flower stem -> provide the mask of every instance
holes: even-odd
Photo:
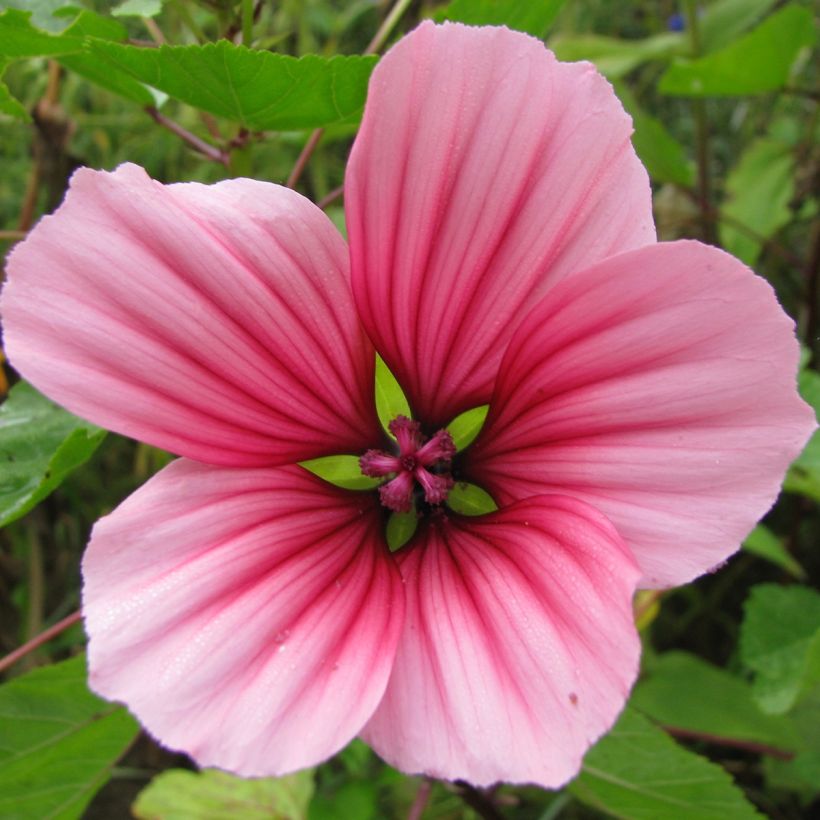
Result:
[[[42,632],[0,660],[0,672],[4,671],[38,648],[80,621],[82,616],[80,611],[76,611]]]
[[[254,7],[254,0],[242,0],[241,14],[242,16],[242,44],[250,49],[253,37]]]
[[[179,137],[195,150],[210,160],[228,166],[229,158],[225,152],[211,145],[185,129],[177,123],[164,116],[154,106],[146,106],[145,111],[159,124]]]
[[[424,810],[426,807],[431,793],[433,784],[430,780],[425,778],[421,782],[407,816],[407,820],[421,820]]]

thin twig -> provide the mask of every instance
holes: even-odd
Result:
[[[0,230],[0,241],[19,241],[25,239],[27,235],[27,231],[11,230]]]
[[[162,114],[154,106],[146,106],[145,111],[159,124],[179,137],[195,150],[212,161],[217,162],[227,167],[229,163],[229,156],[222,150],[206,142]]]
[[[166,44],[166,40],[162,32],[156,22],[151,18],[146,17],[142,18],[142,22],[152,39],[156,44],[158,46]]]
[[[424,811],[427,805],[432,789],[433,784],[430,780],[425,778],[421,782],[407,816],[407,820],[421,820]]]
[[[344,194],[344,185],[341,185],[331,191],[317,202],[317,206],[323,210]]]
[[[387,15],[364,52],[364,56],[377,53],[384,44],[395,26],[409,6],[412,0],[397,0]],[[301,152],[286,182],[287,187],[294,188],[301,176],[311,156],[324,133],[324,129],[320,128],[313,131]]]
[[[81,620],[81,612],[78,611],[73,613],[47,629],[18,648],[0,660],[0,673],[14,665],[20,660],[72,626]]]
[[[781,748],[762,743],[697,731],[663,725],[662,728],[670,735],[683,739],[700,740],[718,745],[726,746],[756,753],[765,754],[783,760],[792,760],[796,753]]]

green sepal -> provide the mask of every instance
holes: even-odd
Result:
[[[455,512],[468,516],[482,515],[497,510],[498,506],[490,495],[479,486],[466,482],[457,482],[448,495],[446,502],[447,506]]]
[[[388,546],[391,552],[395,552],[406,544],[412,537],[417,529],[418,521],[418,516],[415,509],[408,512],[395,512],[391,514],[388,520],[385,531],[385,535]]]
[[[478,435],[484,425],[489,409],[489,405],[483,405],[459,414],[446,428],[452,438],[458,452],[462,451],[472,443]]]
[[[317,476],[334,485],[345,489],[356,490],[371,490],[379,485],[380,479],[366,476],[361,473],[358,456],[352,455],[335,455],[299,462],[300,466]]]

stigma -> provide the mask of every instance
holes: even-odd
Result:
[[[451,473],[451,461],[456,451],[452,437],[448,431],[440,430],[432,436],[426,439],[418,422],[401,415],[391,421],[387,428],[397,441],[398,453],[393,454],[373,449],[367,451],[359,460],[361,472],[368,477],[393,477],[379,488],[380,500],[384,506],[396,512],[409,512],[413,506],[413,499],[418,487],[428,505],[436,506],[443,503],[454,483]]]

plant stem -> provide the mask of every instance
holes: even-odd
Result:
[[[241,14],[242,16],[242,44],[250,49],[253,37],[254,7],[254,0],[242,0]]]
[[[387,15],[364,52],[364,55],[371,55],[379,51],[410,4],[411,0],[397,0]],[[313,131],[301,152],[286,182],[287,187],[295,188],[311,156],[324,133],[324,129],[319,128]]]
[[[229,157],[225,152],[211,145],[185,129],[177,123],[169,119],[162,114],[153,106],[146,106],[145,111],[160,125],[175,134],[195,150],[212,161],[217,162],[227,167],[229,163]]]
[[[766,754],[782,760],[790,760],[794,758],[794,752],[762,743],[697,731],[663,725],[662,728],[671,736],[683,739],[701,740],[707,742],[757,753]]]
[[[426,807],[431,793],[433,784],[430,780],[425,778],[421,781],[415,797],[407,816],[407,820],[421,820],[424,810]]]
[[[27,231],[15,230],[0,230],[0,241],[19,241],[25,239],[27,235]]]
[[[331,191],[316,203],[318,207],[323,210],[343,195],[345,186],[341,185]]]
[[[80,611],[76,611],[47,629],[18,648],[0,660],[0,673],[14,665],[20,660],[72,626],[80,621],[82,616]]]

